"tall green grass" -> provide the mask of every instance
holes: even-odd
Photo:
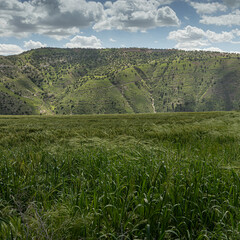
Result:
[[[146,115],[43,117],[0,117],[0,239],[200,239],[240,239],[240,188],[239,166],[240,152],[239,144],[240,114],[236,112],[223,113],[167,114]]]

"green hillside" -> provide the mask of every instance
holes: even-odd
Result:
[[[145,113],[162,112],[240,110],[240,55],[234,54],[196,51],[188,52],[177,50],[134,49],[67,49],[43,48],[26,52],[16,56],[0,57],[0,114],[86,114],[97,113]]]

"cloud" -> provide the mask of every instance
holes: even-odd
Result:
[[[46,35],[50,37],[60,41],[61,40],[65,38],[69,38],[67,37],[81,33],[78,28],[74,27],[72,28],[64,29],[58,28],[60,29],[49,29],[45,31],[44,30],[44,35]]]
[[[235,34],[235,35],[240,37],[240,30],[239,29],[235,29],[231,31]]]
[[[198,40],[200,41],[194,41],[184,42],[180,42],[176,44],[175,48],[185,50],[199,50],[203,48],[201,47],[204,47],[209,46],[208,42],[205,40],[206,41],[202,40]]]
[[[112,38],[110,38],[109,41],[112,42],[116,42],[116,40]]]
[[[172,40],[177,41],[176,48],[183,49],[193,50],[194,49],[202,49],[203,47],[210,46],[211,48],[211,44],[214,43],[219,42],[217,43],[224,42],[232,42],[237,35],[239,33],[237,29],[233,31],[217,33],[209,30],[205,31],[199,28],[190,26],[188,26],[181,30],[173,31],[169,33],[168,38],[170,40]]]
[[[116,29],[132,31],[146,31],[147,29],[164,26],[175,26],[181,24],[174,11],[167,5],[175,0],[118,0],[114,2],[108,1],[103,5],[100,1],[74,0],[30,0],[26,1],[14,0],[10,0],[6,1],[0,0],[0,37],[15,37],[22,38],[27,37],[33,33],[43,34],[59,40],[80,33],[80,29],[93,26],[95,30],[99,31],[107,29]]]
[[[145,31],[152,28],[167,26],[176,26],[180,25],[180,21],[177,16],[175,12],[168,6],[162,6],[172,2],[173,1],[150,0],[118,0],[114,2],[106,2],[104,6],[105,8],[104,14],[100,20],[101,21],[96,22],[92,29],[97,31],[117,29],[118,30],[123,30],[135,32],[138,31]]]
[[[36,26],[32,23],[33,17],[35,13],[33,7],[29,2],[25,2],[23,3],[17,0],[10,0],[6,1],[0,1],[0,37],[10,36],[19,37],[25,37],[30,33],[28,32],[32,32],[36,31],[37,26]]]
[[[19,54],[23,52],[23,49],[20,47],[16,45],[10,44],[0,44],[0,55],[12,55]]]
[[[45,17],[40,19],[39,23],[45,26],[49,26],[53,27],[66,29],[70,28],[75,27],[81,28],[90,26],[91,24],[100,19],[103,13],[103,4],[92,1],[88,2],[84,0],[54,0],[56,3],[52,9],[52,11],[49,10],[45,10]],[[42,6],[42,7],[46,7],[46,4]],[[50,0],[47,1],[51,2]]]
[[[238,0],[223,0],[224,4],[225,4],[230,7],[236,8],[240,8],[240,1]]]
[[[65,47],[70,48],[102,48],[102,44],[100,39],[96,38],[98,37],[91,35],[93,36],[88,37],[84,36],[76,36],[70,40],[70,42],[65,45]]]
[[[209,25],[212,24],[220,26],[229,26],[236,25],[240,26],[240,10],[236,10],[231,13],[223,15],[217,16],[208,16],[204,15],[200,21],[200,23],[207,24]]]
[[[25,37],[33,33],[45,34],[51,37],[56,37],[58,40],[80,32],[80,28],[88,27],[98,21],[102,16],[104,11],[103,6],[100,2],[81,0],[31,0],[22,2],[17,0],[12,0],[4,1],[0,0],[0,37],[6,36]]]
[[[196,27],[188,26],[183,29],[185,30],[179,30],[170,32],[168,38],[168,39],[173,40],[175,40],[181,42],[185,42],[198,40],[204,37],[205,36],[205,32],[201,29]]]
[[[219,34],[209,30],[207,30],[205,34],[205,35],[210,41],[214,43],[215,42],[231,42],[233,40],[234,36],[235,35],[231,32],[223,32]]]
[[[209,43],[208,42],[205,38],[205,32],[201,29],[196,27],[188,26],[181,30],[173,31],[169,33],[168,39],[170,40],[174,40],[178,42],[175,47],[179,49],[189,49],[187,50],[199,49],[199,48],[204,46],[208,46]]]
[[[196,10],[198,14],[202,15],[203,14],[210,14],[220,11],[224,12],[228,9],[226,5],[216,2],[208,3],[191,2],[190,1],[190,5]]]
[[[24,41],[24,46],[27,50],[39,48],[45,47],[47,46],[46,44],[42,44],[42,43],[38,41],[36,42],[31,40],[29,41]]]
[[[205,48],[201,50],[205,51],[218,52],[223,52],[223,50],[219,48],[213,47],[208,47],[210,48]]]

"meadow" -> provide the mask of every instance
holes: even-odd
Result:
[[[195,239],[199,240],[212,239],[240,239],[240,112],[207,112],[203,113],[171,113],[149,114],[59,116],[0,116],[0,239],[148,239]]]

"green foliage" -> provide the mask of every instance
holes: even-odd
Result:
[[[236,112],[214,112],[210,113],[184,113],[72,116],[0,116],[0,239],[239,239],[240,205],[239,150],[240,132],[240,114]]]
[[[66,49],[44,48],[29,51],[17,56],[1,57],[0,62],[0,87],[5,93],[11,90],[13,105],[19,105],[18,97],[21,96],[33,113],[55,114],[126,113],[182,112],[190,112],[225,110],[238,110],[240,106],[239,96],[240,92],[239,71],[240,57],[236,54],[205,52],[188,52],[177,50],[138,49],[139,48],[121,49]],[[10,107],[8,103],[2,102],[0,114],[28,114],[30,111],[16,111],[16,107]]]

